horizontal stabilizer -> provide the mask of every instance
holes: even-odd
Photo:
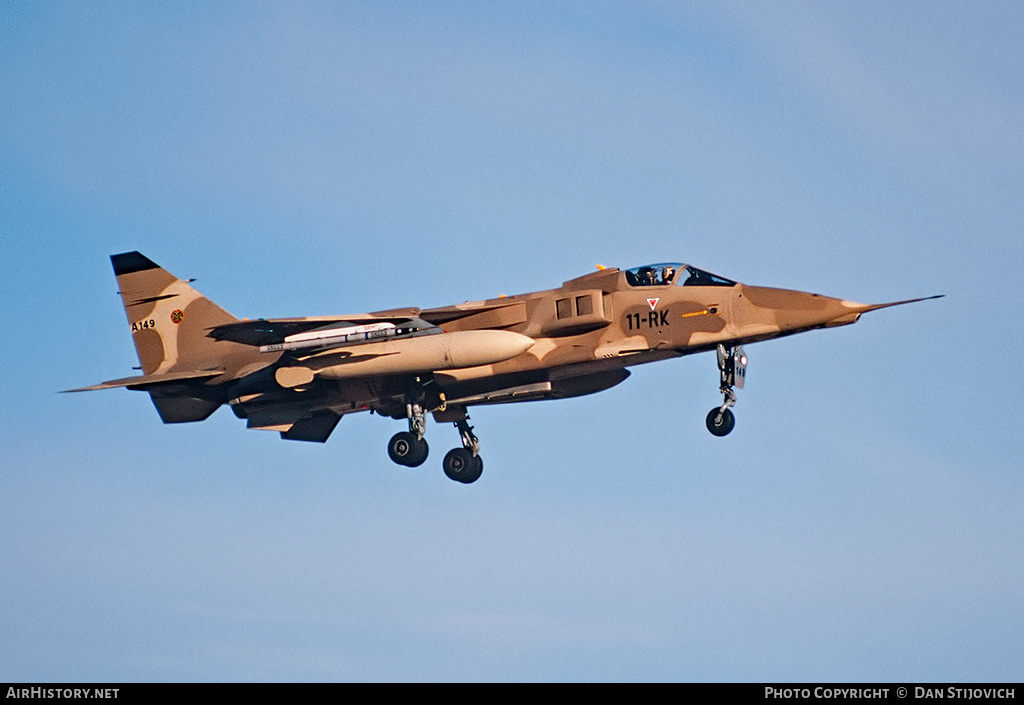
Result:
[[[104,382],[99,384],[81,388],[66,390],[62,393],[91,391],[123,387],[135,389],[147,389],[154,386],[172,382],[195,381],[209,379],[222,375],[225,370],[209,370],[207,371],[193,371],[159,374],[136,376]]]

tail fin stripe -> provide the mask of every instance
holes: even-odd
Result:
[[[159,266],[149,259],[137,251],[112,255],[111,254],[110,259],[116,276],[119,276],[136,272],[159,268]]]

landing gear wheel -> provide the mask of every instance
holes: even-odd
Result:
[[[429,450],[426,440],[421,438],[410,432],[399,432],[392,437],[388,444],[388,453],[391,460],[398,464],[410,467],[417,467],[425,462]]]
[[[708,414],[706,418],[706,424],[708,429],[713,435],[721,437],[729,434],[733,429],[735,425],[735,418],[730,409],[721,410],[721,407],[714,407]]]
[[[443,461],[443,469],[447,477],[453,480],[467,484],[474,482],[482,475],[483,463],[481,456],[473,456],[472,452],[465,448],[455,448],[447,453]]]

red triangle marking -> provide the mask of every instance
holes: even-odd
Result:
[[[654,310],[657,304],[660,300],[660,298],[648,298],[647,301],[652,311]]]

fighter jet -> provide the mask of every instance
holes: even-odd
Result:
[[[142,374],[69,391],[75,392],[123,387],[148,393],[163,423],[201,422],[224,403],[252,429],[277,431],[284,439],[325,443],[343,415],[367,411],[409,424],[388,441],[388,454],[395,463],[415,468],[427,460],[426,419],[455,424],[462,444],[446,453],[441,466],[448,477],[462,483],[476,482],[483,470],[479,441],[469,423],[468,409],[473,406],[575,397],[603,391],[626,380],[631,366],[702,352],[716,352],[722,401],[708,412],[705,425],[715,436],[727,436],[734,428],[735,388],[743,388],[747,363],[744,345],[813,330],[852,324],[865,312],[940,297],[935,296],[881,304],[862,304],[812,293],[745,285],[683,263],[660,263],[626,269],[606,268],[564,282],[559,288],[429,309],[405,308],[342,316],[239,320],[137,251],[110,256]]]

